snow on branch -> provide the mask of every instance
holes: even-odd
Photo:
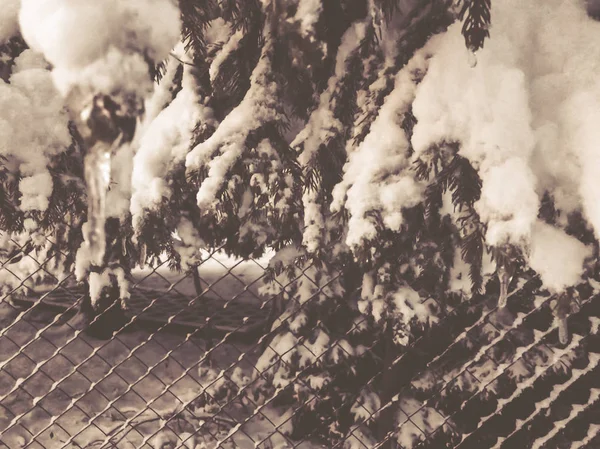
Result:
[[[459,154],[467,158],[478,171],[482,181],[481,199],[474,206],[487,227],[486,241],[492,246],[507,243],[522,244],[527,243],[538,212],[539,202],[535,177],[530,162],[536,143],[535,130],[532,126],[536,111],[530,108],[529,89],[533,67],[529,66],[530,39],[528,33],[537,10],[512,1],[494,3],[494,33],[487,47],[479,51],[477,65],[473,68],[468,62],[469,56],[462,39],[460,24],[454,24],[442,38],[423,81],[419,86],[413,108],[417,121],[412,140],[417,156],[439,142],[448,141],[460,142]]]
[[[20,0],[3,0],[2,5],[1,3],[2,14],[0,14],[0,46],[18,33],[19,27],[18,17],[20,8]]]
[[[567,234],[562,230],[542,222],[538,221],[534,226],[532,235],[531,252],[529,256],[529,265],[539,274],[544,286],[554,293],[563,291],[567,288],[578,284],[581,280],[585,259],[591,256],[591,248],[587,247],[577,239]]]
[[[208,170],[208,175],[203,181],[197,195],[197,201],[200,208],[204,210],[209,210],[217,204],[217,196],[229,171],[242,155],[246,147],[246,141],[251,132],[258,129],[265,124],[283,122],[285,118],[278,103],[278,88],[276,83],[273,79],[271,67],[272,44],[268,39],[263,48],[261,56],[252,74],[250,88],[241,103],[228,114],[210,138],[196,146],[186,157],[186,166],[188,170],[204,168]]]
[[[440,38],[426,74],[417,89],[413,109],[417,122],[413,131],[412,142],[416,158],[441,142],[459,142],[459,155],[466,158],[477,171],[482,181],[481,197],[474,206],[486,228],[486,243],[492,246],[511,244],[522,248],[531,267],[539,273],[547,288],[559,293],[579,282],[589,249],[563,231],[572,212],[583,212],[596,234],[600,236],[600,209],[598,205],[600,165],[597,148],[600,137],[598,126],[600,103],[600,85],[596,80],[600,67],[600,51],[595,44],[600,34],[600,24],[588,16],[583,3],[554,0],[525,3],[514,0],[492,2],[491,21],[491,37],[479,51],[474,66],[464,45],[460,23],[454,23]],[[541,197],[547,193],[552,197],[557,219],[556,226],[541,224],[537,220]]]
[[[420,50],[397,75],[393,91],[386,99],[370,129],[369,134],[356,150],[351,153],[345,166],[343,179],[334,189],[331,210],[336,212],[345,207],[350,215],[346,244],[352,247],[360,246],[377,236],[378,231],[376,221],[369,213],[373,212],[380,213],[384,226],[391,230],[398,231],[403,223],[402,209],[414,206],[421,201],[424,186],[416,180],[410,167],[409,153],[410,143],[402,126],[402,122],[412,103],[415,93],[415,77],[426,68],[425,52]]]
[[[148,61],[155,63],[165,58],[179,39],[181,30],[179,9],[172,0],[133,0],[125,2],[117,0],[102,0],[91,2],[83,2],[75,0],[57,0],[42,2],[35,0],[23,0],[20,13],[21,32],[31,48],[41,52],[53,64],[55,83],[65,95],[76,86],[84,91],[99,92],[111,94],[117,91],[124,90],[144,95],[153,88],[148,75]]]
[[[63,109],[63,100],[54,86],[50,72],[44,68],[46,64],[39,55],[30,50],[26,50],[16,59],[9,85],[0,80],[0,136],[0,156],[6,157],[7,161],[4,165],[11,173],[20,173],[19,189],[21,193],[20,208],[24,211],[46,211],[53,188],[53,182],[48,166],[52,157],[66,150],[72,141],[68,128],[68,118]]]
[[[323,9],[323,5],[321,0],[298,0],[298,5],[294,20],[300,22],[300,30],[303,36],[314,39],[315,31],[315,26],[318,22]]]
[[[224,44],[215,56],[211,63],[209,70],[209,74],[211,83],[214,83],[217,77],[222,64],[235,51],[239,48],[240,42],[244,36],[244,32],[243,29],[239,29],[232,34]]]
[[[182,88],[171,103],[165,108],[149,123],[140,139],[138,148],[133,161],[132,182],[132,193],[130,210],[133,218],[134,228],[142,222],[144,209],[158,208],[164,198],[168,198],[171,194],[171,190],[164,175],[177,164],[184,160],[188,151],[194,127],[200,122],[204,123],[213,121],[210,109],[201,104],[196,93],[196,87],[190,68],[186,65],[183,69]]]
[[[335,70],[334,74],[330,77],[327,87],[321,94],[317,108],[313,111],[306,126],[296,137],[290,146],[303,148],[299,156],[299,162],[305,171],[309,171],[313,169],[319,148],[330,140],[343,132],[344,128],[342,123],[334,114],[336,100],[335,95],[340,89],[341,79],[346,75],[349,56],[358,48],[365,35],[367,24],[363,21],[353,23],[342,37],[340,45],[337,52]],[[319,195],[318,186],[305,189],[303,196],[305,231],[304,229],[304,243],[310,252],[314,252],[319,246],[323,230],[325,226],[324,219],[318,199]]]

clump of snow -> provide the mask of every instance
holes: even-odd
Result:
[[[77,281],[82,281],[85,277],[92,263],[92,254],[89,245],[82,244],[78,250],[76,254],[74,272]],[[82,232],[84,236],[89,234],[89,223],[85,222],[82,226]]]
[[[381,400],[377,394],[369,389],[363,389],[360,393],[356,401],[352,406],[350,411],[354,417],[355,421],[364,421],[376,418],[378,413],[382,406]]]
[[[227,40],[231,35],[231,28],[230,24],[225,21],[221,16],[210,21],[206,27],[204,31],[204,38],[208,45],[223,42]]]
[[[209,74],[211,82],[214,82],[219,72],[220,68],[222,64],[231,54],[239,48],[239,44],[244,35],[243,30],[239,29],[229,37],[227,41],[219,51],[214,58],[209,68]]]
[[[103,0],[96,2],[84,2],[77,0],[49,0],[42,2],[35,0],[23,0],[20,15],[20,23],[23,36],[32,48],[42,52],[54,66],[75,68],[85,66],[101,58],[112,47],[126,52],[132,48],[141,53],[147,52],[148,56],[156,62],[165,58],[179,38],[181,29],[179,9],[172,0],[132,0],[125,2],[114,0]]]
[[[119,298],[123,300],[130,296],[128,289],[129,284],[124,271],[122,268],[106,268],[100,272],[90,272],[88,278],[90,299],[92,306],[97,307],[103,289],[112,285],[112,279],[114,278],[119,288]]]
[[[182,64],[179,60],[186,58],[186,54],[183,43],[180,42],[173,51],[173,55],[177,56],[177,58],[173,57],[167,59],[163,75],[159,82],[155,82],[154,88],[151,95],[146,98],[144,102],[144,116],[142,122],[139,126],[139,129],[144,130],[148,127],[161,111],[172,101],[174,84],[175,78],[178,70],[182,68]]]
[[[49,0],[42,2],[35,0],[23,0],[19,17],[23,37],[32,49],[40,51],[55,68],[55,81],[65,92],[75,85],[91,88],[92,92],[100,91],[109,94],[121,88],[135,92],[146,90],[150,82],[147,65],[142,54],[156,62],[164,59],[179,39],[181,29],[179,9],[172,0],[133,0],[125,2],[114,0],[105,0],[94,2],[84,2],[77,0]],[[145,67],[146,81],[140,85],[141,77]]]
[[[84,93],[99,92],[110,94],[121,92],[131,92],[143,97],[150,93],[152,85],[149,74],[148,65],[142,54],[126,54],[117,49],[111,47],[103,57],[94,61],[88,65],[78,69],[73,69],[69,67],[56,66],[53,71],[53,78],[56,85],[63,95],[68,95],[71,91],[76,89]]]
[[[292,332],[287,332],[276,335],[266,351],[260,357],[255,366],[256,370],[261,373],[266,373],[273,370],[273,363],[280,358],[284,363],[291,364],[295,351],[292,350],[299,344],[297,337]]]
[[[71,137],[68,128],[68,118],[63,109],[63,100],[52,83],[50,72],[39,67],[39,60],[30,51],[17,58],[17,70],[10,78],[10,85],[0,79],[0,108],[3,112],[0,116],[0,133],[3,137],[0,141],[0,154],[9,160],[4,166],[13,172],[20,171],[21,178],[19,188],[22,195],[20,206],[23,211],[46,211],[53,188],[53,182],[48,168],[51,158],[64,151],[71,143]]]
[[[299,355],[299,366],[301,369],[313,365],[321,359],[324,354],[330,350],[332,341],[330,336],[320,328],[317,328],[314,332],[312,338],[306,340],[297,348]]]
[[[331,209],[335,212],[345,207],[350,214],[346,243],[351,247],[363,246],[367,241],[375,238],[378,232],[373,218],[369,216],[369,212],[380,211],[385,226],[390,230],[399,231],[403,222],[402,209],[416,206],[422,199],[424,186],[416,180],[410,166],[409,152],[410,144],[402,126],[402,121],[414,98],[416,88],[414,77],[426,67],[425,50],[420,50],[397,75],[394,89],[386,99],[366,138],[356,150],[349,154],[349,159],[345,166],[343,179],[334,189]]]
[[[97,305],[101,295],[102,289],[106,287],[110,286],[110,277],[109,270],[107,269],[100,273],[94,272],[90,273],[88,278],[90,299],[93,306]]]
[[[22,195],[20,206],[21,210],[26,211],[43,211],[47,209],[49,204],[49,199],[52,193],[53,183],[51,176],[49,172],[43,172],[41,173],[35,173],[20,180],[19,185],[19,189]]]
[[[299,22],[301,34],[306,37],[313,39],[315,32],[314,28],[320,17],[323,8],[321,0],[299,0],[297,10],[294,19],[295,21]]]
[[[398,410],[396,420],[398,431],[397,436],[397,440],[400,446],[404,448],[409,449],[416,447],[418,442],[426,438],[427,435],[430,435],[441,429],[446,421],[442,415],[432,407],[427,406],[427,402],[423,402],[413,397],[410,392],[406,392],[398,397]]]
[[[600,207],[598,199],[600,195],[600,189],[597,184],[600,176],[600,159],[595,142],[599,142],[600,134],[594,121],[600,117],[596,109],[600,103],[600,88],[595,84],[594,86],[577,93],[567,100],[563,106],[562,116],[567,135],[563,137],[563,144],[566,150],[564,156],[558,156],[556,162],[557,168],[573,176],[565,187],[575,187],[580,199],[577,203],[581,204],[587,218],[594,229],[596,238],[600,238]],[[578,165],[571,162],[574,152]],[[600,34],[600,26],[597,34]],[[570,168],[570,174],[566,171]]]
[[[396,309],[404,321],[408,323],[412,318],[416,318],[421,322],[425,322],[430,318],[428,309],[422,304],[423,300],[415,290],[407,286],[402,286],[393,293],[392,299]]]
[[[13,74],[21,72],[32,69],[48,69],[48,62],[46,61],[41,53],[34,51],[30,49],[26,49],[15,59],[13,68],[12,69]]]
[[[195,265],[199,260],[200,255],[199,250],[208,246],[201,238],[198,232],[191,221],[184,217],[181,217],[176,230],[176,237],[174,240],[174,246],[181,259],[181,264],[184,269],[188,269]]]
[[[0,10],[3,12],[0,15],[0,46],[6,41],[17,34],[19,29],[19,25],[18,18],[21,0],[2,0],[0,3]]]
[[[531,252],[529,256],[529,264],[539,275],[545,287],[554,292],[562,292],[565,288],[575,285],[580,281],[584,266],[585,259],[591,255],[591,249],[572,236],[567,235],[563,230],[539,221],[534,226],[531,242]]]
[[[539,199],[534,189],[535,179],[531,170],[521,158],[512,158],[499,165],[494,165],[486,171],[481,172],[483,182],[480,201],[476,203],[475,208],[483,222],[488,224],[486,239],[490,245],[498,245],[511,241],[515,243],[528,242],[532,226],[536,219],[539,206]]]

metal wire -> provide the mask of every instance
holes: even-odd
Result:
[[[558,349],[547,339],[556,334],[556,325],[550,322],[545,330],[536,332],[526,345],[515,339],[527,320],[548,312],[550,297],[532,303],[507,326],[493,324],[500,311],[485,297],[475,297],[451,308],[437,298],[425,298],[436,303],[440,318],[387,362],[387,366],[362,379],[360,388],[340,396],[333,402],[310,377],[338,355],[328,382],[337,384],[354,369],[354,354],[345,345],[368,319],[366,315],[343,331],[327,328],[327,348],[317,352],[308,339],[327,326],[319,317],[287,346],[278,347],[275,339],[289,332],[294,321],[324,300],[335,306],[330,312],[338,315],[345,305],[329,293],[339,274],[323,281],[312,277],[310,263],[297,268],[285,284],[278,283],[279,293],[266,298],[255,291],[268,272],[260,261],[251,260],[253,277],[246,281],[242,259],[229,264],[220,259],[219,247],[211,252],[193,269],[209,272],[200,289],[189,271],[180,275],[167,270],[169,260],[161,260],[138,276],[128,288],[144,301],[144,308],[128,315],[104,342],[70,323],[84,298],[70,273],[58,276],[49,265],[64,254],[57,248],[45,258],[25,245],[0,262],[0,286],[5,292],[0,301],[0,447],[56,449],[63,448],[158,448],[162,449],[255,447],[260,448],[390,448],[435,447],[435,438],[442,437],[447,447],[462,448],[523,391],[561,366],[567,372],[570,368],[566,358],[596,335],[598,325],[586,335],[577,335],[567,348]],[[502,379],[510,379],[517,386],[493,413],[482,417],[469,429],[460,422],[463,411],[482,398]],[[265,319],[281,296],[297,287],[299,280],[311,284],[311,295],[273,323]],[[363,394],[375,397],[385,376],[400,369],[404,373],[390,396],[374,406],[362,402]],[[332,429],[339,414],[352,408],[359,415],[330,441],[323,441],[322,429]],[[472,385],[446,414],[439,401],[454,394],[453,386],[467,376]],[[290,428],[329,400],[328,416],[317,415],[314,427],[290,434]],[[452,339],[445,344],[428,347],[436,329],[448,329]],[[532,364],[529,356],[540,349],[555,357],[543,366]],[[510,371],[520,363],[534,374],[528,379],[514,381]],[[160,323],[146,321],[146,313],[160,306],[166,311]],[[42,293],[35,289],[35,279],[41,275],[53,282],[52,288]],[[526,296],[533,278],[512,292],[510,302]],[[302,391],[302,399],[283,406],[281,398],[293,391]],[[578,313],[600,302],[597,293],[582,301]],[[272,370],[277,367],[291,374],[273,386]],[[379,341],[375,340],[361,352],[376,359]],[[381,429],[381,416],[392,412],[393,426]],[[240,303],[263,312],[241,317]],[[212,308],[203,315],[192,316],[204,299]],[[219,288],[229,281],[241,287],[230,295]],[[165,308],[176,296],[185,298],[184,307]],[[594,408],[597,398],[590,394],[590,401],[574,417]],[[492,354],[509,344],[509,354],[499,360]],[[300,365],[293,354],[303,352],[310,362]],[[101,322],[115,304],[94,318],[92,324]],[[578,376],[597,370],[597,363],[590,363]],[[476,371],[482,363],[493,372],[481,376]],[[424,374],[434,379],[425,387],[418,382]],[[259,367],[255,361],[268,352],[268,362]],[[50,300],[63,294],[62,310]],[[544,441],[549,441],[563,432],[554,430]],[[55,245],[49,234],[43,237],[48,245]],[[158,280],[167,287],[157,288],[154,281]],[[21,247],[15,239],[10,239],[11,246]],[[93,369],[95,363],[103,366],[98,372]],[[538,419],[539,411],[527,419]],[[150,362],[143,354],[152,353]],[[500,448],[502,440],[492,442]]]

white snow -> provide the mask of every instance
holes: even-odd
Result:
[[[434,409],[414,398],[408,393],[403,393],[396,399],[399,404],[396,420],[398,431],[396,438],[397,442],[404,448],[409,449],[415,447],[417,443],[440,428],[444,422],[444,417]]]
[[[276,122],[283,118],[280,114],[278,105],[277,84],[271,79],[270,72],[271,45],[267,40],[260,59],[251,76],[251,86],[241,103],[227,115],[210,138],[196,146],[186,157],[186,168],[191,169],[203,167],[208,167],[208,176],[201,184],[197,197],[198,206],[203,210],[209,210],[215,207],[218,194],[230,169],[243,154],[247,137],[251,131],[268,122]]]
[[[352,406],[350,411],[354,417],[355,421],[361,421],[368,420],[374,417],[381,407],[382,406],[381,401],[378,395],[369,389],[365,389],[361,391],[357,400]]]
[[[530,267],[538,273],[545,287],[554,292],[562,292],[565,288],[576,285],[580,281],[584,266],[584,260],[591,255],[591,249],[572,236],[567,235],[563,230],[539,221],[534,225],[531,242],[531,250],[528,260]]]
[[[182,88],[173,101],[145,126],[143,134],[139,138],[139,146],[133,160],[133,169],[131,173],[132,192],[130,209],[134,227],[138,227],[142,220],[145,209],[156,209],[161,203],[164,198],[170,198],[171,190],[164,176],[178,163],[183,162],[189,148],[193,129],[199,123],[211,123],[212,118],[209,110],[201,105],[195,91],[196,87],[188,65],[183,71]]]
[[[356,150],[351,153],[345,166],[343,179],[335,188],[333,194],[332,211],[339,211],[344,206],[350,214],[346,243],[351,247],[363,245],[367,241],[376,237],[377,231],[374,220],[366,215],[372,211],[377,211],[381,213],[384,225],[389,229],[399,231],[403,222],[402,209],[414,206],[421,201],[424,186],[415,179],[408,156],[409,144],[405,133],[401,126],[403,118],[414,98],[415,92],[414,73],[422,70],[426,67],[425,50],[420,50],[397,75],[394,90],[386,99],[366,138]]]
[[[13,74],[27,70],[34,69],[48,69],[48,64],[43,55],[30,49],[26,49],[15,59],[13,68],[12,69]]]
[[[18,18],[21,0],[2,0],[0,3],[0,11],[3,11],[0,15],[0,46],[6,41],[17,34],[19,29],[19,25]]]
[[[16,60],[17,70],[10,78],[10,85],[0,79],[0,133],[0,154],[8,158],[8,163],[4,166],[14,173],[18,170],[22,177],[19,186],[22,195],[20,207],[25,211],[46,211],[53,187],[52,179],[48,170],[48,165],[52,157],[66,150],[71,143],[71,137],[68,130],[68,118],[63,109],[63,100],[53,85],[50,72],[40,67],[40,59],[31,52],[26,52]]]
[[[300,23],[300,30],[302,35],[314,39],[315,32],[314,28],[320,17],[323,8],[321,0],[299,0],[297,10],[294,19]]]
[[[89,280],[89,289],[90,299],[93,306],[96,306],[100,298],[101,293],[103,288],[110,286],[110,271],[107,269],[100,273],[94,272],[89,273],[88,282]]]
[[[214,82],[219,72],[220,68],[222,64],[231,54],[231,53],[239,48],[239,44],[244,35],[243,30],[239,29],[229,37],[229,38],[216,55],[211,63],[209,70],[209,74],[211,82]]]
[[[231,25],[225,21],[221,16],[210,21],[204,31],[204,37],[208,45],[214,44],[226,41],[230,37],[231,33]]]
[[[181,28],[178,6],[171,0],[133,0],[126,2],[115,0],[102,0],[91,2],[76,0],[23,0],[19,17],[21,32],[31,48],[41,52],[54,67],[54,80],[65,95],[74,87],[90,93],[102,92],[110,94],[121,89],[141,94],[146,93],[151,86],[147,65],[142,55],[147,54],[155,63],[164,59],[179,39]]]
[[[123,50],[135,48],[140,53],[147,51],[149,56],[156,62],[165,58],[179,38],[181,28],[178,7],[170,0],[132,0],[125,2],[114,0],[102,0],[95,2],[86,2],[78,0],[23,0],[20,15],[21,33],[32,48],[42,52],[54,66],[73,68],[85,66],[103,57],[111,47]]]
[[[49,199],[52,193],[53,183],[51,176],[48,172],[43,172],[41,173],[35,173],[20,180],[19,185],[19,189],[23,196],[21,200],[20,208],[24,211],[43,211],[47,209],[49,204]]]
[[[515,67],[519,57],[519,46],[529,42],[524,30],[523,19],[511,20],[518,6],[508,1],[493,10],[493,38],[478,55],[478,63],[474,69],[467,62],[467,51],[460,31],[461,23],[454,24],[441,38],[424,79],[417,89],[413,110],[417,120],[412,140],[417,156],[433,145],[445,141],[458,141],[461,145],[460,152],[478,169],[483,182],[482,197],[475,208],[488,226],[487,241],[493,245],[509,240],[519,243],[527,239],[532,225],[535,220],[539,201],[535,192],[536,182],[528,163],[535,143],[530,114],[527,79],[520,66]],[[510,32],[503,32],[503,26],[510,27]],[[510,19],[501,14],[510,12]],[[527,16],[528,9],[522,15]]]
[[[136,133],[143,134],[146,128],[151,125],[153,121],[158,115],[172,100],[172,90],[174,86],[174,81],[177,70],[181,67],[181,63],[177,58],[182,59],[186,57],[182,42],[180,42],[172,52],[178,58],[172,57],[167,59],[163,75],[159,82],[155,82],[153,92],[144,100],[144,116],[142,121],[139,125],[140,132],[136,126]]]
[[[177,236],[174,240],[174,246],[181,258],[181,265],[184,270],[190,268],[199,261],[200,257],[199,249],[207,247],[205,243],[201,238],[198,232],[191,221],[184,217],[181,217],[176,230]]]
[[[106,54],[101,58],[94,61],[88,65],[81,68],[73,69],[69,67],[56,66],[53,71],[53,80],[62,94],[66,96],[73,91],[83,92],[80,96],[84,97],[99,92],[110,94],[116,93],[121,91],[133,93],[140,97],[144,97],[150,93],[152,85],[148,69],[148,65],[143,56],[139,54],[126,54],[111,46]]]
[[[117,218],[123,221],[130,209],[130,203],[132,184],[132,173],[134,153],[135,147],[131,144],[122,144],[114,153],[111,158],[110,175],[112,183],[106,195],[106,216]]]
[[[424,79],[418,88],[414,108],[417,121],[412,141],[418,155],[434,144],[451,140],[460,141],[460,154],[468,158],[477,169],[483,181],[482,198],[476,208],[488,226],[487,242],[493,245],[508,241],[528,245],[536,218],[540,195],[547,190],[552,193],[559,209],[566,213],[582,208],[598,233],[600,226],[600,208],[597,201],[600,191],[596,182],[600,169],[596,148],[600,135],[597,127],[600,86],[597,81],[600,51],[594,43],[600,34],[600,24],[587,16],[583,2],[566,2],[558,0],[523,2],[509,0],[492,4],[491,37],[477,55],[477,66],[470,66],[459,23],[452,26],[441,38]]]
[[[532,187],[535,181],[531,171],[520,158],[512,158],[499,165],[494,165],[487,171],[482,173],[483,183],[481,193],[481,198],[475,205],[475,209],[479,213],[480,219],[488,224],[486,239],[490,245],[500,245],[509,241],[516,243],[528,242],[532,227],[536,219],[539,205],[539,200]]]
[[[347,72],[348,57],[356,50],[364,38],[366,30],[366,23],[360,20],[351,25],[342,37],[336,57],[335,71],[328,81],[327,87],[321,94],[317,108],[313,111],[305,128],[299,133],[291,144],[292,147],[302,147],[299,157],[299,162],[305,171],[314,166],[316,156],[321,145],[325,144],[333,138],[343,132],[343,124],[334,115],[333,111],[336,105],[334,95],[339,92],[341,79]],[[318,199],[318,189],[306,189],[303,195],[304,215],[305,228],[303,234],[303,242],[310,253],[317,250],[321,243],[322,232],[325,226],[325,220]]]
[[[427,307],[423,304],[423,300],[417,292],[408,286],[401,286],[392,294],[392,300],[400,319],[407,324],[415,317],[420,322],[426,322],[432,318]]]

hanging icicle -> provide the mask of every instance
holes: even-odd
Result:
[[[88,200],[88,232],[84,237],[89,249],[91,263],[97,266],[102,265],[106,249],[105,225],[106,219],[105,208],[107,192],[110,180],[110,176],[111,148],[103,142],[100,142],[93,147],[89,149],[84,161]]]
[[[517,249],[511,245],[506,245],[502,247],[496,248],[495,255],[496,260],[497,274],[500,284],[500,293],[498,301],[498,307],[501,308],[506,307],[508,296],[508,289],[514,275],[516,268]]]
[[[122,136],[115,122],[113,102],[106,96],[99,95],[94,97],[90,106],[82,111],[81,118],[87,127],[86,139],[87,151],[84,160],[84,174],[87,187],[88,205],[88,226],[84,238],[89,250],[90,263],[99,267],[103,264],[106,248],[105,224],[106,220],[106,198],[110,182],[111,162],[112,153],[120,146]]]
[[[369,4],[368,6],[371,19],[373,27],[375,31],[376,36],[380,42],[382,39],[382,25],[383,21],[382,12],[380,6],[376,4],[375,0],[369,0]]]
[[[469,65],[471,68],[475,68],[477,65],[478,59],[477,61],[477,56],[476,52],[471,49],[467,49],[468,54],[467,58]]]
[[[559,294],[557,298],[555,310],[555,314],[558,326],[559,342],[563,345],[568,344],[569,338],[568,323],[567,319],[569,314],[569,298],[566,292],[562,292],[564,293]]]
[[[138,263],[139,267],[143,269],[146,265],[147,255],[147,247],[146,243],[142,242],[139,247],[139,258]]]
[[[568,288],[567,290],[557,295],[555,303],[554,312],[558,327],[559,343],[564,346],[568,344],[570,338],[568,326],[568,318],[570,314],[577,310],[577,305],[576,298],[578,295],[577,291],[573,288]]]

